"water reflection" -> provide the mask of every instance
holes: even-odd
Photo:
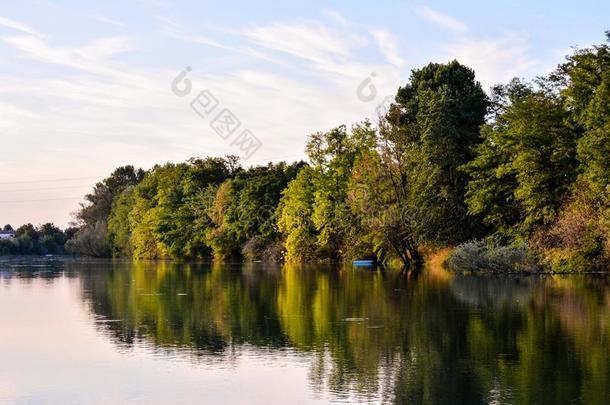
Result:
[[[432,272],[409,278],[397,272],[298,267],[264,268],[259,265],[235,266],[162,263],[89,262],[67,261],[52,273],[57,277],[79,275],[83,300],[90,308],[92,325],[124,352],[143,346],[162,356],[170,356],[208,367],[238,367],[242,355],[308,364],[307,386],[312,395],[339,400],[434,404],[443,403],[514,403],[571,403],[608,404],[610,399],[610,282],[607,277],[591,276],[503,278],[453,277]],[[23,271],[8,270],[24,278]],[[281,388],[282,381],[270,381]]]

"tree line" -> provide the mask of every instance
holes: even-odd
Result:
[[[285,260],[296,261],[336,261],[357,258],[373,258],[379,261],[397,260],[407,265],[420,263],[425,250],[490,238],[504,245],[526,244],[541,262],[555,269],[582,269],[605,266],[610,259],[610,50],[606,43],[572,52],[553,72],[531,81],[517,79],[493,87],[489,95],[484,92],[473,70],[455,61],[445,64],[433,63],[413,71],[407,84],[399,89],[387,114],[374,123],[367,121],[310,135],[306,148],[308,162],[280,163],[244,168],[235,156],[194,158],[185,162],[157,165],[147,171],[128,166],[116,169],[109,177],[96,185],[77,214],[80,229],[65,245],[73,251],[94,256],[124,256],[137,258]]]
[[[33,254],[37,255],[54,254],[66,254],[65,243],[74,236],[77,231],[76,227],[63,230],[51,223],[46,223],[36,227],[31,224],[26,224],[15,229],[9,224],[5,225],[1,230],[5,232],[13,232],[15,236],[7,239],[0,239],[0,256],[5,255],[28,255]]]

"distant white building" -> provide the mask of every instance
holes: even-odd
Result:
[[[0,240],[2,240],[11,239],[16,237],[16,233],[13,231],[4,231],[0,230]]]

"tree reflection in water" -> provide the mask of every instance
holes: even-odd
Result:
[[[314,390],[332,392],[338,399],[352,397],[364,400],[381,400],[406,403],[572,403],[607,404],[610,398],[610,281],[604,276],[535,277],[509,278],[455,277],[430,271],[409,279],[399,272],[372,271],[295,266],[278,267],[175,264],[171,263],[123,262],[102,265],[73,263],[65,265],[81,276],[85,298],[96,316],[123,322],[98,323],[98,327],[125,351],[138,344],[173,355],[184,356],[199,364],[232,363],[245,349],[254,350],[261,356],[280,357],[287,352],[300,354],[310,364],[309,383]]]

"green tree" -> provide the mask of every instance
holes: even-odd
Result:
[[[137,184],[144,178],[144,172],[141,168],[136,170],[133,166],[128,165],[120,167],[114,170],[109,177],[100,182],[96,183],[92,193],[85,195],[86,202],[81,204],[81,209],[76,216],[79,221],[86,225],[91,225],[101,221],[106,221],[110,214],[114,198],[123,191],[126,187]]]
[[[575,179],[577,163],[576,158],[576,144],[578,133],[571,124],[569,111],[564,108],[562,100],[553,88],[549,89],[548,82],[542,81],[538,87],[515,80],[506,86],[497,86],[494,90],[494,118],[482,131],[483,141],[476,149],[476,158],[462,167],[470,176],[466,198],[471,213],[483,216],[485,222],[495,230],[520,236],[528,236],[540,226],[548,225],[555,219],[557,211]]]
[[[222,158],[192,159],[185,163],[177,164],[169,164],[154,167],[134,190],[134,199],[133,208],[128,215],[131,232],[131,244],[134,256],[144,258],[194,258],[206,256],[209,252],[205,236],[206,226],[211,225],[207,219],[207,204],[213,197],[214,187],[232,176],[238,169],[235,157]]]
[[[114,200],[127,187],[138,184],[144,178],[144,172],[141,168],[136,170],[132,165],[116,168],[110,176],[94,186],[93,191],[85,196],[86,203],[82,203],[80,211],[75,215],[80,228],[71,240],[68,246],[73,252],[91,256],[108,257],[111,253],[111,245],[107,239],[108,221]]]
[[[298,173],[294,180],[288,183],[287,187],[282,193],[282,197],[277,209],[277,225],[279,230],[285,239],[286,261],[308,261],[317,259],[317,232],[312,220],[315,190],[314,183],[315,172],[311,167],[305,166]]]
[[[323,259],[334,261],[347,258],[354,252],[351,245],[354,239],[350,237],[355,230],[355,219],[348,202],[348,188],[354,164],[359,156],[374,146],[375,132],[369,122],[354,126],[350,132],[344,125],[325,132],[316,133],[310,136],[306,150],[312,165],[304,168],[284,192],[278,211],[278,227],[286,239],[287,257],[291,260],[302,260]]]
[[[45,223],[39,227],[37,231],[39,235],[40,240],[41,248],[45,253],[54,254],[63,252],[64,245],[66,242],[66,237],[64,232],[59,228],[52,223]]]
[[[610,182],[610,161],[608,157],[610,153],[610,91],[610,47],[607,43],[577,51],[567,58],[567,62],[559,66],[557,70],[552,77],[562,85],[561,95],[568,110],[583,133],[578,142],[577,148],[580,165],[580,179],[584,181],[590,189],[593,197],[599,198],[607,196],[607,189]],[[610,30],[606,34],[607,42],[610,42]]]
[[[348,133],[346,126],[341,126],[324,133],[318,133],[311,135],[306,149],[315,173],[314,182],[315,187],[312,220],[313,224],[316,229],[318,250],[323,257],[336,261],[345,255],[345,240],[347,231],[351,224],[351,218],[349,208],[347,204],[347,189],[352,169],[359,150],[352,133]]]
[[[464,198],[467,176],[457,168],[470,161],[473,156],[473,147],[480,143],[480,127],[483,123],[488,105],[488,99],[475,77],[473,70],[454,61],[447,64],[432,63],[418,70],[413,70],[409,83],[398,90],[395,103],[387,117],[395,129],[388,132],[387,142],[391,143],[394,151],[402,156],[396,158],[401,161],[402,179],[409,189],[408,196],[413,206],[422,207],[421,214],[426,214],[426,242],[455,243],[471,237],[479,231],[477,220],[468,214]]]
[[[607,269],[610,261],[610,165],[608,157],[610,150],[610,47],[606,44],[575,51],[551,76],[557,87],[565,108],[569,113],[576,140],[576,155],[578,166],[573,176],[578,176],[565,200],[555,221],[548,227],[537,232],[532,239],[533,244],[545,263],[552,269],[560,271],[588,271],[596,269]],[[610,40],[610,33],[606,33],[607,41]]]
[[[131,186],[124,189],[114,200],[110,216],[108,220],[108,236],[113,256],[126,257],[132,255],[131,238],[131,230],[129,216],[133,207],[135,202],[134,193],[134,187]]]
[[[245,256],[249,259],[266,259],[265,249],[276,242],[279,236],[276,226],[275,212],[282,194],[289,181],[293,179],[304,163],[295,163],[291,165],[282,162],[277,164],[270,163],[266,166],[254,167],[237,172],[233,178],[224,182],[217,191],[214,203],[209,210],[209,215],[215,226],[208,230],[207,237],[208,242],[213,248],[216,257],[221,258]]]
[[[421,259],[418,250],[421,235],[413,225],[422,223],[422,216],[412,209],[411,187],[407,174],[408,154],[402,152],[401,143],[390,141],[397,132],[382,119],[379,131],[376,147],[370,149],[356,160],[350,181],[348,199],[352,211],[357,219],[353,228],[354,237],[350,244],[356,248],[361,257],[372,255],[381,262],[388,256],[398,257],[405,266],[418,263]]]

